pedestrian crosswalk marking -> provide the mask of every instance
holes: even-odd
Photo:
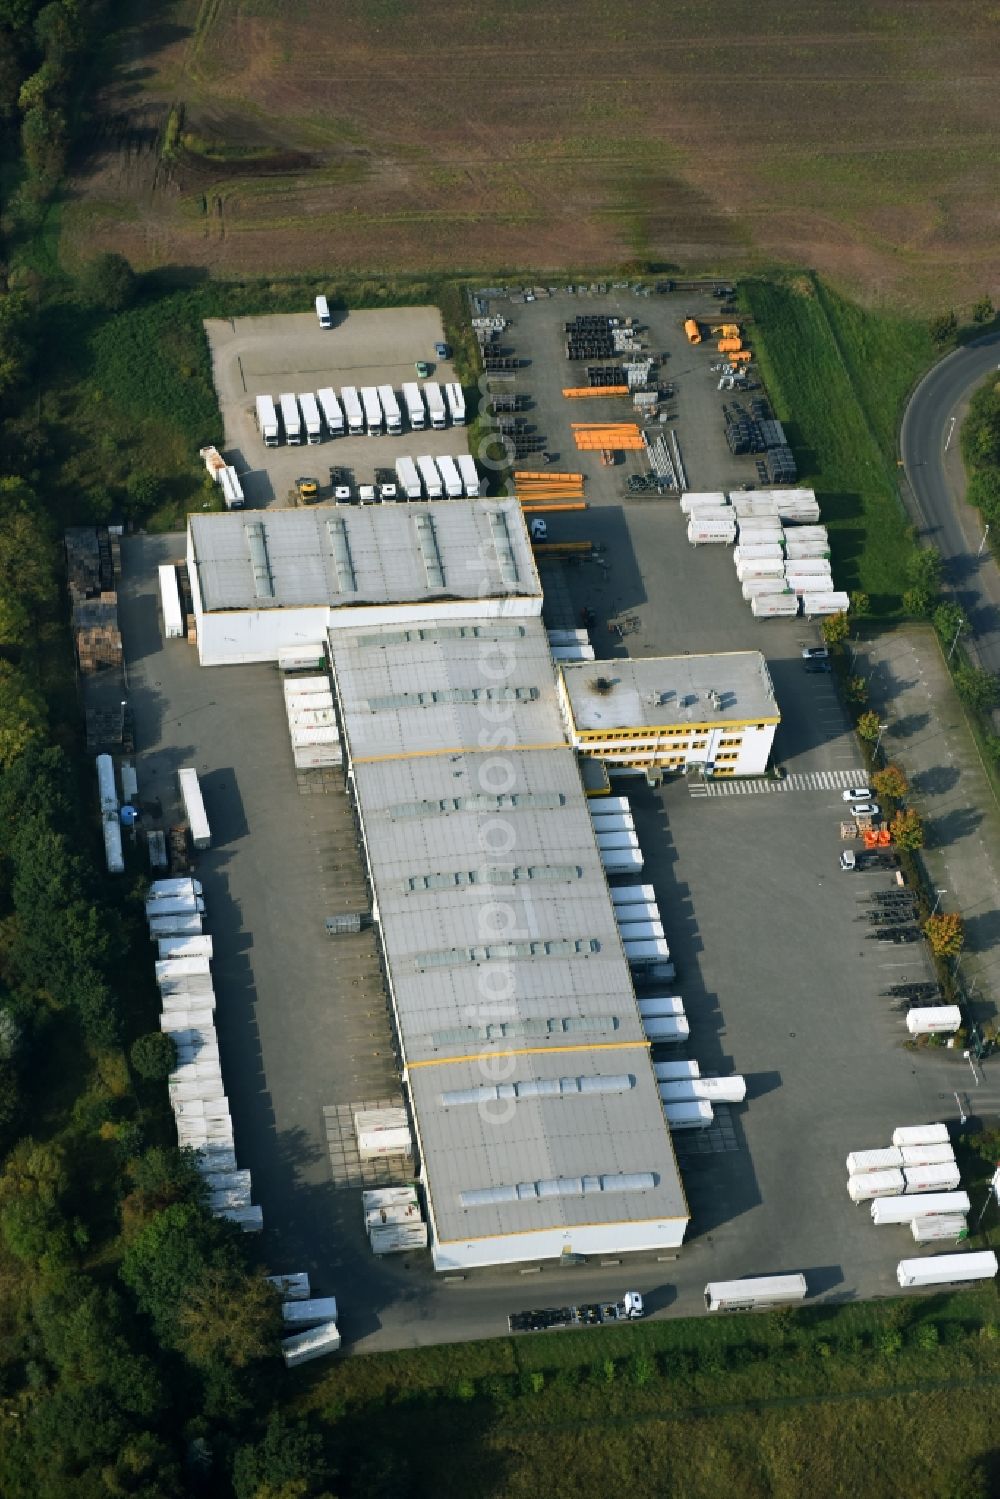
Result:
[[[865,772],[856,768],[847,770],[828,770],[789,773],[781,780],[754,778],[723,780],[689,781],[689,789],[692,796],[718,797],[723,796],[765,794],[777,792],[842,790],[856,784],[864,785],[866,779]]]

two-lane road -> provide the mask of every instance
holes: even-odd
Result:
[[[966,479],[960,451],[961,426],[973,392],[1000,364],[1000,333],[992,333],[954,352],[929,371],[915,391],[904,414],[901,433],[901,455],[909,483],[915,519],[921,532],[942,554],[947,579],[971,621],[971,639],[967,641],[985,668],[1000,673],[1000,574],[987,544],[983,546],[983,527],[977,513],[965,504]]]

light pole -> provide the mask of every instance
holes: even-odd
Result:
[[[932,910],[930,914],[932,918],[936,913],[942,896],[948,893],[947,890],[941,889],[936,889],[936,899]]]
[[[978,549],[977,556],[981,556],[986,544],[990,531],[990,523],[987,523]]]
[[[888,729],[888,724],[879,722],[879,730],[873,753],[873,758],[877,759],[879,751],[882,735]]]
[[[965,626],[966,621],[963,618],[959,623],[946,660],[950,662],[952,656],[957,645],[961,632]]]

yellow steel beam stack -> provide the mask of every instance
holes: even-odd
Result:
[[[584,476],[579,473],[568,473],[537,471],[515,471],[514,476],[517,498],[524,509],[534,511],[540,509],[584,509],[583,490]]]
[[[561,391],[564,397],[573,399],[582,398],[608,396],[612,397],[625,396],[629,395],[629,386],[622,386],[589,387],[575,388],[565,388]]]
[[[633,423],[573,423],[574,437],[577,448],[584,451],[612,451],[643,450],[644,441],[638,425]]]

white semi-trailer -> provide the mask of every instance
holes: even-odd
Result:
[[[454,426],[464,426],[466,421],[466,409],[462,387],[457,383],[449,383],[444,387],[449,411]]]
[[[363,387],[360,392],[364,413],[366,430],[369,436],[381,436],[384,430],[384,419],[382,407],[376,387]]]
[[[433,458],[427,455],[417,457],[416,462],[422,479],[427,499],[442,499],[443,491],[442,480]]]
[[[386,431],[390,435],[399,435],[402,430],[402,420],[400,408],[394,391],[391,385],[382,385],[377,388],[378,397],[384,414]]]
[[[447,413],[443,396],[440,385],[435,382],[426,382],[423,389],[432,428],[436,430],[444,430],[447,425]]]
[[[321,416],[317,400],[312,392],[299,393],[298,399],[305,427],[307,442],[311,444],[320,444],[323,434]]]
[[[231,510],[245,508],[245,498],[241,483],[235,467],[228,464],[221,472],[219,476],[219,483],[227,508]]]
[[[416,382],[407,382],[402,387],[402,392],[407,411],[408,421],[412,430],[423,430],[426,425],[426,409],[421,388]]]
[[[463,498],[464,488],[459,471],[453,459],[448,456],[441,456],[436,458],[436,463],[444,484],[445,492],[448,498]]]
[[[343,413],[335,392],[332,387],[326,387],[317,391],[317,398],[329,437],[336,437],[344,435],[345,426]]]
[[[301,415],[295,393],[282,393],[279,398],[282,422],[284,427],[286,442],[291,445],[301,445],[303,438],[303,432]]]
[[[460,454],[456,460],[463,482],[466,498],[473,498],[479,497],[482,491],[482,483],[473,458],[467,454]]]
[[[803,1274],[779,1276],[756,1277],[733,1281],[708,1283],[704,1292],[707,1309],[711,1311],[746,1311],[804,1300],[807,1293],[807,1284]]]
[[[184,630],[176,567],[172,564],[161,564],[158,569],[159,584],[164,628],[165,639],[183,638]]]
[[[318,295],[315,299],[315,308],[320,327],[324,329],[330,329],[333,325],[327,298],[322,295]]]
[[[402,492],[408,500],[419,500],[424,496],[419,473],[416,466],[411,457],[405,456],[396,460],[395,469],[398,483]]]
[[[365,421],[364,412],[356,388],[352,386],[346,386],[341,389],[341,397],[349,435],[354,436],[363,435],[365,430]]]
[[[178,770],[178,780],[182,799],[191,833],[192,843],[196,849],[205,849],[211,845],[211,834],[197,773],[193,767],[185,767]]]
[[[265,447],[277,447],[280,442],[280,434],[277,414],[273,398],[269,395],[258,395],[255,402],[256,422]]]
[[[897,1279],[901,1287],[917,1287],[954,1284],[995,1278],[998,1271],[997,1255],[992,1251],[981,1251],[943,1255],[900,1261],[897,1267]]]

